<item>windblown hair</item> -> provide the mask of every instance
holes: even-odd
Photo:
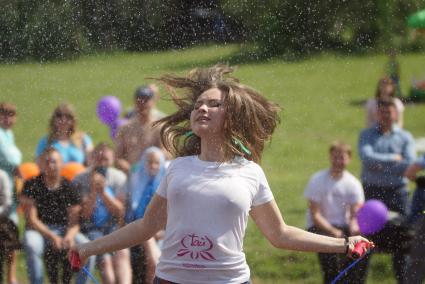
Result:
[[[248,159],[256,162],[260,162],[266,141],[270,139],[277,125],[280,121],[278,116],[279,106],[269,101],[254,89],[242,84],[235,78],[229,75],[234,69],[226,65],[216,65],[207,69],[192,69],[185,78],[172,75],[164,75],[156,80],[166,84],[172,99],[178,108],[175,113],[163,118],[156,123],[161,125],[161,137],[163,145],[168,151],[178,157],[201,154],[201,139],[195,135],[188,135],[190,129],[190,115],[199,96],[204,92],[212,88],[218,88],[224,96],[225,117],[224,132],[225,141],[223,146],[226,160],[230,160],[236,156],[244,156]],[[242,148],[239,141],[252,153],[248,154]],[[178,94],[176,89],[183,89],[182,94]]]
[[[71,126],[67,131],[68,136],[71,142],[78,147],[81,147],[83,143],[83,133],[78,131],[77,130],[77,119],[75,111],[72,105],[64,103],[57,106],[53,112],[50,118],[49,123],[48,144],[50,145],[57,138],[58,130],[55,124],[55,120],[58,119],[58,115],[68,115],[72,122]]]

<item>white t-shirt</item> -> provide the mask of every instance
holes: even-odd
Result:
[[[188,284],[214,283],[242,283],[248,281],[250,277],[250,271],[243,250],[243,240],[251,207],[263,204],[272,200],[273,196],[261,167],[255,163],[242,158],[237,158],[228,163],[207,162],[201,160],[196,156],[180,157],[171,162],[166,174],[157,191],[159,195],[167,199],[167,222],[160,260],[156,270],[156,276],[169,281]]]
[[[304,195],[307,199],[319,204],[322,215],[327,221],[333,225],[339,226],[343,226],[348,224],[349,209],[350,205],[360,204],[364,202],[364,192],[361,184],[357,178],[347,171],[344,171],[341,178],[337,180],[331,177],[329,169],[328,169],[317,172],[317,173],[313,175],[305,189]],[[312,219],[310,210],[307,211],[307,228],[314,226]]]

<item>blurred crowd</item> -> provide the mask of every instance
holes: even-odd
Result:
[[[73,276],[66,252],[74,243],[82,243],[101,237],[126,224],[142,217],[164,173],[170,155],[162,149],[159,128],[152,124],[164,115],[154,108],[159,90],[153,85],[139,87],[134,93],[134,109],[128,113],[126,123],[119,128],[113,146],[103,142],[94,144],[92,138],[85,132],[78,128],[76,113],[72,105],[64,103],[55,108],[48,122],[48,133],[40,138],[35,150],[35,161],[22,163],[22,154],[15,144],[12,130],[16,122],[17,112],[16,106],[7,102],[0,102],[0,263],[5,266],[7,284],[17,283],[16,270],[16,249],[22,249],[25,253],[29,283],[44,283],[46,274],[50,283],[70,283]],[[91,271],[98,267],[103,283],[152,283],[156,264],[160,256],[159,247],[162,232],[158,232],[157,236],[141,246],[94,257],[87,263],[86,268]],[[25,229],[21,237],[18,231],[18,215],[20,211],[25,218]],[[75,277],[75,283],[84,283],[88,282],[86,273],[80,272]],[[0,269],[0,284],[3,277],[3,269]]]
[[[4,277],[8,284],[17,283],[16,270],[16,250],[23,249],[30,283],[44,283],[46,275],[50,283],[87,283],[87,274],[80,272],[73,276],[66,252],[74,243],[83,243],[103,236],[130,222],[142,217],[164,174],[171,156],[162,148],[160,128],[154,123],[164,116],[155,106],[159,90],[153,85],[139,87],[134,93],[134,109],[129,113],[127,122],[120,126],[114,139],[114,146],[101,141],[94,143],[89,135],[78,128],[76,112],[71,104],[61,104],[54,109],[48,122],[48,133],[41,137],[35,149],[35,161],[23,163],[21,153],[15,143],[12,130],[15,124],[18,111],[15,105],[7,102],[0,102],[0,265],[5,267],[5,278],[0,270],[0,282]],[[422,178],[417,178],[417,173],[425,168],[425,155],[417,159],[413,137],[403,126],[404,105],[399,96],[398,80],[387,75],[378,81],[375,97],[366,102],[366,125],[359,135],[358,152],[363,166],[360,179],[345,170],[352,158],[352,146],[340,141],[333,142],[329,148],[330,167],[314,174],[306,187],[304,194],[308,201],[307,226],[310,231],[335,237],[353,236],[361,233],[355,215],[365,200],[376,199],[381,201],[396,215],[381,232],[368,236],[377,244],[376,252],[392,253],[395,277],[399,283],[421,283],[425,269],[421,259],[424,249],[423,233],[424,225],[425,186]],[[99,270],[103,283],[152,283],[156,265],[160,256],[162,232],[158,232],[156,236],[140,246],[90,258],[85,267],[90,271]],[[342,269],[351,262],[345,256],[334,254],[318,254],[325,283],[330,283]],[[351,271],[344,281],[350,283],[365,283],[370,255]],[[18,212],[25,218],[25,229],[21,237],[18,231]],[[412,198],[408,198],[408,179],[418,182]]]

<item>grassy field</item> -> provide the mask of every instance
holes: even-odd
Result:
[[[359,132],[365,125],[365,112],[359,102],[373,96],[378,78],[382,75],[386,56],[343,57],[323,55],[300,61],[286,62],[282,60],[239,62],[236,76],[282,106],[281,123],[265,153],[262,164],[286,222],[303,228],[306,205],[303,195],[303,189],[310,176],[316,171],[328,166],[327,149],[330,142],[335,139],[342,139],[355,147]],[[238,46],[215,47],[211,46],[178,51],[172,51],[159,53],[91,55],[74,61],[44,64],[29,63],[12,65],[0,65],[0,101],[6,100],[18,104],[19,118],[15,131],[16,141],[23,152],[25,161],[32,161],[37,140],[46,133],[48,118],[54,107],[61,102],[70,102],[77,108],[80,128],[91,134],[95,142],[110,140],[107,128],[98,121],[95,112],[95,105],[99,98],[105,95],[116,95],[126,107],[130,107],[134,88],[149,81],[145,78],[167,73],[183,73],[196,66],[207,66],[220,62],[235,62],[240,59]],[[289,252],[273,249],[261,235],[253,223],[250,223],[245,242],[245,249],[255,283],[317,283],[321,282],[318,262],[315,254]],[[412,77],[424,76],[424,54],[400,56],[402,90],[406,93]],[[369,276],[369,283],[394,283],[388,255],[374,256]],[[423,121],[424,105],[408,105],[405,114],[405,125],[416,137],[424,136],[425,128]],[[353,162],[348,169],[359,177],[359,159],[355,150]],[[169,101],[163,99],[158,102],[160,110],[171,112],[173,108]],[[19,268],[20,282],[27,283],[22,253]]]

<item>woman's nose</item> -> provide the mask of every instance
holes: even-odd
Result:
[[[208,107],[205,103],[201,105],[198,109],[198,111],[205,112],[209,111],[208,110]]]

